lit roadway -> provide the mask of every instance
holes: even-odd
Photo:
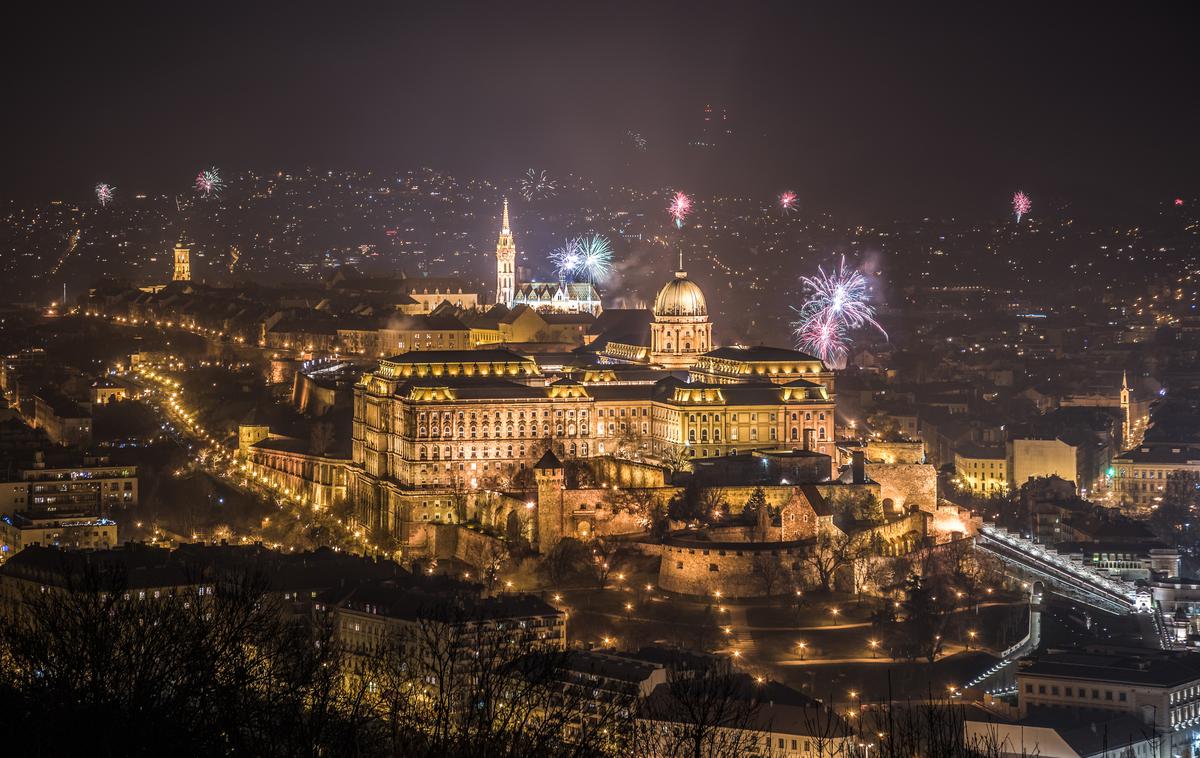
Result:
[[[180,382],[152,366],[138,366],[129,377],[147,389],[147,398],[156,403],[161,414],[168,419],[167,430],[182,444],[186,445],[193,460],[209,474],[232,484],[251,491],[268,500],[274,500],[280,509],[290,505],[298,519],[306,515],[307,496],[279,486],[256,474],[247,463],[238,462],[234,454],[217,440],[199,423],[197,410],[186,405]],[[345,532],[345,536],[358,542],[365,548],[371,548],[362,530],[331,518],[330,523],[336,523]],[[283,544],[275,543],[273,547],[282,548]]]

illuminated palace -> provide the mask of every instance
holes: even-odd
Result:
[[[576,364],[545,372],[535,359],[504,349],[408,352],[382,361],[355,386],[349,487],[363,520],[398,531],[401,523],[419,520],[413,512],[439,493],[492,489],[503,491],[522,489],[534,463],[549,449],[566,458],[591,458],[634,450],[637,458],[674,462],[762,449],[802,449],[834,455],[834,376],[816,358],[794,350],[760,347],[711,348],[711,327],[700,288],[680,271],[657,296],[648,340],[608,341],[605,350],[636,356],[626,361],[581,351]]]
[[[517,251],[510,225],[508,204],[505,198],[501,226],[496,249],[497,274],[496,302],[511,308],[523,304],[542,312],[601,314],[602,308],[599,296],[593,284],[586,282],[535,282],[519,283],[516,279],[516,263]]]

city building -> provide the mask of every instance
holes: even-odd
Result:
[[[32,397],[33,408],[32,425],[35,429],[42,429],[52,443],[68,447],[86,447],[92,443],[92,420],[90,412],[60,393],[48,389],[40,392]]]
[[[540,649],[561,651],[566,649],[566,614],[533,595],[515,593],[482,598],[477,593],[415,586],[410,582],[386,581],[363,583],[347,591],[331,590],[318,599],[317,610],[330,610],[334,616],[334,628],[340,641],[352,654],[366,656],[377,655],[388,646],[416,633],[417,627],[423,624],[443,629],[437,636],[447,639],[476,640],[476,635],[502,647],[532,651]]]
[[[172,277],[173,281],[182,281],[186,282],[191,280],[190,259],[190,249],[181,237],[174,247],[173,257],[174,264]]]
[[[982,496],[1001,495],[1007,492],[1009,487],[1008,462],[1004,447],[1000,446],[984,446],[963,444],[954,453],[955,473],[959,487]]]
[[[1023,718],[1045,709],[1054,709],[1065,714],[1087,711],[1130,715],[1160,739],[1156,755],[1165,758],[1175,755],[1195,755],[1195,745],[1200,744],[1200,653],[1095,646],[1086,648],[1059,650],[1043,653],[1034,658],[1022,660],[1015,675],[1019,713]]]
[[[1183,446],[1161,445],[1144,445],[1124,452],[1113,458],[1111,468],[1111,485],[1113,493],[1122,503],[1136,507],[1151,507],[1160,501],[1165,490],[1168,478],[1174,473],[1185,473],[1200,478],[1200,448]]]
[[[59,510],[51,512],[18,511],[11,514],[0,515],[0,551],[7,557],[32,545],[51,546],[77,550],[90,549],[108,549],[117,545],[118,534],[116,522],[111,519],[95,515],[85,510],[74,512]]]
[[[544,376],[535,360],[502,348],[485,350],[413,352],[381,360],[376,370],[366,372],[355,389],[350,495],[374,524],[396,525],[402,519],[406,501],[429,490],[449,487],[503,489],[527,476],[534,461],[551,446],[568,458],[589,458],[612,454],[633,438],[652,459],[701,458],[785,445],[833,455],[835,398],[820,384],[798,380],[789,383],[689,384],[663,373],[657,380],[632,383],[613,381],[617,372],[597,372],[583,377],[590,382]]]
[[[735,673],[731,684],[725,688],[731,700],[721,706],[727,723],[713,724],[700,743],[705,755],[750,755],[786,758],[813,758],[853,754],[863,742],[851,724],[831,707],[813,699],[790,687],[774,681],[763,681],[745,673]],[[698,693],[705,685],[703,677],[684,675],[655,687],[639,713],[639,721],[646,725],[648,734],[661,741],[657,749],[663,755],[676,754],[679,743],[689,747],[694,743],[686,737],[677,743],[682,735],[690,735],[696,717],[688,711],[704,696],[688,694],[689,687],[695,686]]]
[[[66,512],[107,513],[136,505],[138,501],[137,470],[135,466],[114,466],[103,456],[86,456],[75,465],[47,465],[43,453],[37,452],[32,465],[27,468],[18,468],[8,481],[0,481],[0,514],[11,514],[18,511],[31,511],[41,513]]]
[[[1080,449],[1058,438],[1041,439],[1026,438],[1008,439],[1006,450],[1006,460],[1009,476],[1008,487],[1016,490],[1031,479],[1057,476],[1066,481],[1074,483],[1077,490],[1081,487],[1080,464]]]
[[[127,397],[128,391],[126,387],[116,383],[102,376],[92,384],[90,390],[90,402],[94,405],[103,405],[111,402],[125,400]]]
[[[301,502],[316,508],[327,508],[346,499],[349,462],[348,445],[334,443],[329,450],[314,453],[310,441],[270,434],[268,426],[244,425],[239,428],[239,454],[242,471],[251,479],[300,498]]]

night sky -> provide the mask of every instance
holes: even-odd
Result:
[[[999,4],[827,3],[521,3],[354,4],[181,3],[94,3],[77,10],[42,5],[28,18],[9,17],[4,43],[5,137],[0,196],[20,202],[86,198],[97,181],[109,181],[126,192],[178,190],[204,165],[226,170],[332,168],[396,171],[423,166],[506,181],[530,166],[645,187],[686,186],[700,192],[770,193],[795,188],[813,207],[866,216],[994,215],[1018,186],[1051,205],[1109,207],[1126,197],[1135,204],[1195,193],[1200,156],[1200,107],[1195,6]],[[706,102],[728,109],[735,139],[716,152],[689,149]],[[628,129],[645,135],[649,149],[638,154],[622,141]]]

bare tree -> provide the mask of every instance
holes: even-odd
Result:
[[[112,755],[146,755],[184,744],[191,751],[277,756],[344,752],[364,738],[367,720],[358,690],[341,682],[344,653],[324,619],[286,616],[259,575],[191,576],[180,570],[172,589],[132,587],[117,563],[100,560],[63,566],[60,583],[22,596],[0,629],[0,698],[10,716],[52,718],[72,729],[28,730],[11,737],[9,747],[22,754],[77,754],[92,750]],[[137,728],[111,730],[112,723],[124,723]]]
[[[628,729],[618,718],[618,708],[593,698],[589,688],[573,686],[565,653],[537,646],[505,629],[498,629],[496,622],[449,604],[421,611],[416,621],[393,635],[364,663],[362,675],[373,684],[377,717],[387,730],[387,754],[417,756],[456,756],[483,755],[515,758],[528,755],[601,756],[623,747]]]
[[[748,675],[736,673],[726,658],[704,662],[698,669],[669,668],[666,683],[659,686],[639,704],[633,755],[672,758],[732,758],[753,753],[764,732],[769,732],[771,726],[762,719],[753,681]]]
[[[840,532],[834,533],[822,532],[817,538],[813,546],[801,556],[801,563],[812,572],[823,591],[828,592],[832,591],[834,578],[840,569],[848,564],[858,555],[863,552],[862,540],[854,536]]]
[[[618,541],[599,536],[591,540],[587,545],[591,553],[592,561],[592,571],[599,589],[603,589],[607,587],[610,575],[616,571],[626,556],[622,545]]]
[[[567,537],[559,541],[543,558],[540,569],[552,586],[561,587],[567,579],[580,570],[586,570],[589,565],[591,558],[589,550],[575,538]]]
[[[758,552],[752,557],[752,570],[765,596],[775,596],[792,578],[790,569],[784,564],[781,556],[768,553]]]
[[[500,573],[507,562],[509,557],[507,550],[501,541],[491,538],[484,538],[479,552],[475,559],[475,566],[479,575],[483,580],[489,592],[493,592],[499,580]]]

